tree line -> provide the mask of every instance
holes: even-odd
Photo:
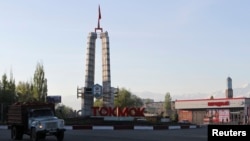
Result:
[[[44,68],[42,63],[38,62],[32,79],[29,81],[19,81],[17,85],[16,84],[12,72],[10,72],[10,76],[9,79],[6,73],[2,74],[2,78],[0,81],[0,121],[2,121],[6,120],[6,115],[8,108],[8,106],[16,102],[44,102],[46,101],[47,93],[47,80],[45,76],[45,73]]]
[[[3,113],[7,113],[6,108],[2,107],[6,107],[11,104],[17,102],[46,102],[47,92],[48,92],[47,79],[45,76],[45,73],[44,68],[42,63],[38,62],[36,66],[36,68],[32,78],[28,81],[19,81],[17,85],[15,83],[12,72],[11,71],[9,79],[6,73],[2,75],[2,79],[0,81],[0,112],[1,116],[0,117],[0,121],[4,119],[3,114]],[[124,88],[121,88],[118,93],[118,94],[115,95],[114,102],[114,106],[123,108],[126,107],[141,107],[145,104],[141,98],[133,94],[128,90]],[[62,104],[58,104],[56,108],[56,113],[62,117],[66,117],[66,115],[69,115],[73,113],[73,109],[69,107]],[[170,116],[171,114],[171,98],[170,93],[167,93],[165,97],[164,102],[165,115]],[[103,103],[101,99],[96,99],[93,106],[97,106],[102,107]]]
[[[47,79],[45,78],[45,74],[43,64],[41,63],[37,63],[37,64],[33,77],[30,81],[19,81],[17,85],[15,83],[15,79],[14,79],[11,71],[10,75],[10,78],[8,78],[6,73],[2,75],[2,79],[0,82],[0,103],[9,104],[11,104],[15,102],[29,102],[33,101],[44,102],[46,101],[47,91]]]

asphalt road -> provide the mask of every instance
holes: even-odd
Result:
[[[203,128],[187,129],[165,130],[68,130],[65,132],[65,136],[64,141],[190,141],[207,141],[207,128],[205,127],[201,127]],[[0,141],[11,141],[10,136],[10,130],[2,129],[0,129]],[[46,141],[56,141],[56,138],[53,136],[48,136],[50,137],[46,137]],[[29,136],[25,135],[24,136],[23,141],[29,141]]]

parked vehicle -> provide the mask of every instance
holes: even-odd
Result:
[[[64,137],[64,132],[66,131],[64,127],[64,120],[60,119],[55,116],[55,107],[54,103],[15,103],[9,107],[7,117],[7,123],[11,131],[11,138],[15,140],[22,140],[24,134],[29,135],[31,140],[33,141],[37,141],[41,139],[45,139],[47,135],[48,136],[55,136],[57,139],[57,141],[63,141]]]

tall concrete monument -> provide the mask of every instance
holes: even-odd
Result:
[[[92,114],[92,109],[94,101],[94,97],[98,98],[103,100],[103,106],[109,107],[113,107],[114,105],[114,96],[113,89],[115,89],[111,87],[111,78],[110,67],[109,38],[108,33],[107,31],[103,32],[103,30],[100,26],[101,12],[100,7],[99,5],[98,13],[99,11],[97,28],[95,28],[95,32],[90,32],[87,39],[86,63],[85,69],[85,86],[82,88],[77,88],[77,95],[78,99],[80,97],[82,101],[81,106],[81,110],[82,116],[91,116]],[[96,40],[99,36],[102,42],[102,86],[99,85],[94,83],[95,75],[95,56]]]

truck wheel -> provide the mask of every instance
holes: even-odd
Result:
[[[57,140],[58,141],[63,141],[64,137],[64,132],[59,132],[56,134]]]
[[[33,128],[32,127],[30,137],[31,141],[38,141],[38,137],[36,131],[36,130],[37,129]]]
[[[17,130],[15,126],[11,128],[11,139],[16,140],[17,138]]]
[[[13,126],[11,129],[11,139],[18,140],[22,140],[23,136],[23,134],[21,130],[19,130],[21,129],[16,126]]]

